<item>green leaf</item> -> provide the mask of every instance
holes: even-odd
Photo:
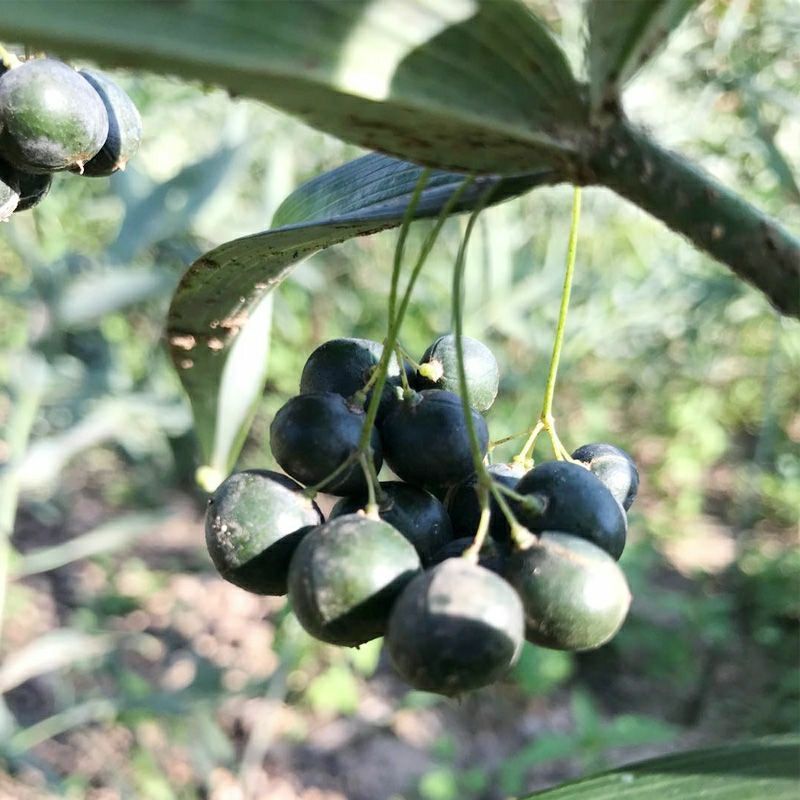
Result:
[[[691,751],[638,763],[601,775],[530,795],[537,800],[652,800],[716,798],[727,800],[795,800],[800,790],[800,736],[788,735],[757,740],[711,749]]]
[[[597,111],[607,102],[616,103],[622,87],[657,50],[679,24],[690,9],[696,4],[696,0],[590,0],[587,9],[589,35],[587,45],[587,58],[590,81],[590,93],[592,109]]]
[[[270,292],[284,279],[293,265],[317,251],[355,236],[368,234],[399,225],[421,173],[420,167],[372,153],[312,180],[290,195],[274,214],[275,229],[224,243],[195,262],[184,275],[172,300],[166,328],[172,355],[191,402],[197,434],[208,471],[200,480],[209,489],[232,469],[265,381]],[[460,197],[455,210],[469,210],[489,186],[495,186],[492,201],[497,202],[554,179],[552,171],[545,170],[512,178],[486,177],[478,180]],[[417,206],[416,218],[436,216],[465,176],[433,171]]]
[[[515,173],[562,161],[575,150],[575,131],[582,128],[586,115],[583,97],[564,54],[543,23],[519,0],[354,0],[255,3],[250,0],[184,0],[178,3],[131,0],[87,4],[81,0],[27,0],[13,5],[13,12],[0,14],[0,35],[3,39],[56,50],[59,54],[91,58],[110,65],[149,69],[225,86],[233,93],[253,96],[297,116],[313,126],[361,145],[441,168],[477,172]]]

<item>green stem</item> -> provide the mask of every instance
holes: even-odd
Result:
[[[577,247],[577,239],[580,216],[581,194],[580,186],[574,189],[566,269],[556,332],[542,409],[541,418],[546,421],[552,418],[552,408],[557,374],[564,337],[567,315],[570,299]]]
[[[560,441],[555,431],[552,410],[557,376],[565,332],[567,315],[570,299],[577,249],[577,241],[580,219],[581,193],[580,187],[574,187],[570,229],[565,274],[556,331],[542,407],[539,420],[532,430],[524,446],[514,460],[525,465],[529,460],[536,440],[541,430],[546,430],[550,437],[556,458],[562,460],[569,457],[569,453]]]
[[[378,516],[378,505],[376,497],[376,491],[378,488],[378,479],[371,456],[363,452],[359,452],[359,458],[360,464],[364,475],[367,486],[367,498],[366,512],[368,516]]]
[[[485,484],[481,484],[477,487],[480,509],[480,514],[479,523],[472,543],[461,556],[478,564],[479,556],[489,529],[490,515],[489,492]]]
[[[603,132],[580,180],[584,183],[604,185],[651,213],[672,229],[686,237],[696,246],[729,267],[737,276],[759,288],[782,313],[800,317],[800,239],[773,219],[718,182],[710,175],[681,156],[658,145],[647,134],[624,119],[620,119]]]
[[[468,435],[474,468],[479,480],[479,485],[487,486],[491,481],[483,462],[483,455],[478,440],[470,404],[462,344],[463,330],[463,316],[462,287],[466,253],[473,229],[480,213],[488,203],[493,187],[491,187],[481,197],[476,207],[470,216],[456,258],[453,275],[452,310],[454,322],[459,388],[463,415]]]

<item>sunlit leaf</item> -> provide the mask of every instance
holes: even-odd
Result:
[[[718,798],[730,800],[794,800],[800,791],[800,736],[772,737],[713,749],[697,750],[633,764],[611,772],[531,795],[529,800],[646,800]]]
[[[283,280],[294,264],[319,250],[342,241],[399,225],[422,170],[417,166],[372,153],[310,181],[287,198],[274,215],[274,229],[223,244],[194,263],[181,280],[172,301],[167,324],[171,353],[192,404],[196,429],[206,466],[211,470],[198,476],[209,489],[230,470],[237,456],[264,382],[269,306],[264,298]],[[469,210],[490,185],[495,187],[492,199],[495,203],[553,179],[551,171],[544,169],[539,172],[512,178],[483,177],[460,197],[455,210]],[[433,172],[416,210],[417,218],[436,216],[465,178],[460,174]]]
[[[227,87],[231,92],[256,97],[297,116],[316,127],[357,144],[442,168],[481,172],[513,173],[533,169],[544,159],[554,163],[573,151],[575,130],[581,128],[586,115],[582,94],[564,55],[542,22],[519,0],[312,0],[260,3],[249,0],[190,0],[154,3],[149,0],[122,0],[91,4],[91,14],[82,0],[26,0],[0,16],[0,35],[7,40],[54,48],[59,54],[86,57],[113,65],[152,69]]]
[[[587,8],[589,35],[587,45],[587,57],[590,81],[591,102],[593,109],[599,109],[607,101],[615,102],[623,86],[645,62],[649,60],[693,6],[697,4],[697,0],[589,0]]]

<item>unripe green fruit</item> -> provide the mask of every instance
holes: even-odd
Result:
[[[79,73],[96,91],[104,105],[108,119],[108,133],[100,151],[84,165],[82,175],[92,177],[108,176],[124,168],[128,161],[138,151],[142,135],[142,121],[137,108],[126,92],[115,82],[105,74],[96,70],[84,69]]]
[[[392,662],[400,675],[414,688],[452,696],[487,685],[501,677],[518,659],[523,640],[524,618],[520,599],[506,581],[488,570],[459,557],[445,561],[411,581],[398,599],[392,611],[386,637],[386,646]]]
[[[631,507],[637,495],[639,483],[639,474],[635,463],[630,455],[620,448],[606,443],[594,443],[581,446],[572,453],[572,458],[586,464],[592,472],[609,490],[626,511]]]
[[[99,152],[108,136],[108,116],[100,96],[82,76],[62,62],[51,59],[38,59],[25,62],[5,73],[0,79],[0,117],[5,122],[0,138],[0,148],[7,160],[19,169],[31,173],[54,172],[75,166],[79,169]]]
[[[499,367],[493,354],[481,341],[462,335],[462,347],[468,396],[470,405],[477,410],[482,412],[489,409],[497,396],[499,384]],[[460,395],[456,339],[455,335],[448,334],[440,337],[426,350],[420,362],[420,369],[415,377],[414,389],[422,389],[440,388]]]
[[[435,553],[452,540],[453,532],[451,522],[446,510],[439,500],[423,489],[397,481],[380,482],[381,497],[378,510],[381,518],[405,536],[415,548],[423,565],[427,566]],[[356,497],[346,497],[338,501],[330,513],[329,519],[358,512],[366,506],[367,498],[364,494]]]
[[[630,606],[631,596],[624,574],[609,554],[586,540],[563,533],[547,531],[541,534],[538,541],[527,548],[510,555],[505,566],[506,578],[520,595],[525,611],[526,637],[532,643],[559,650],[585,650],[597,648],[611,639],[622,626]]]
[[[214,564],[224,579],[255,594],[286,595],[289,564],[295,548],[312,527],[322,523],[323,517],[315,503],[303,495],[301,486],[280,473],[263,470],[252,470],[232,474],[220,485],[209,500],[205,528],[207,548]]]
[[[412,545],[397,531],[385,522],[357,514],[350,514],[330,521],[316,528],[303,539],[293,557],[289,574],[289,597],[296,615],[303,628],[313,636],[328,643],[349,646],[357,646],[382,635],[385,630],[390,609],[397,595],[420,569],[420,561]]]

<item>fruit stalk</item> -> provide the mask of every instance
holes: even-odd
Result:
[[[773,219],[718,182],[710,175],[681,156],[662,147],[625,119],[620,119],[603,132],[588,162],[588,173],[583,176],[583,183],[604,185],[651,213],[673,230],[683,235],[697,247],[731,268],[736,275],[760,289],[782,313],[800,317],[800,240]]]

